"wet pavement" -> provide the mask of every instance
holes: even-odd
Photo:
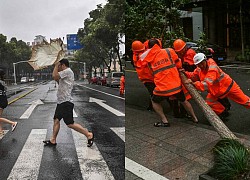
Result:
[[[156,113],[147,111],[149,100],[149,96],[147,91],[143,84],[139,81],[135,72],[131,65],[127,63],[126,78],[126,89],[126,144],[125,142],[126,163],[133,167],[126,166],[125,174],[126,180],[151,179],[147,177],[158,177],[155,179],[186,180],[198,180],[200,175],[208,171],[213,165],[212,147],[221,139],[214,129],[209,123],[193,100],[191,102],[198,118],[201,123],[195,124],[189,119],[174,118],[171,108],[167,102],[163,102],[164,111],[172,127],[155,127],[152,125],[160,119]],[[225,123],[245,144],[250,145],[250,123],[249,118],[250,114],[249,110],[231,101],[232,105],[228,119]],[[230,66],[224,66],[223,70],[231,76],[240,86],[244,93],[250,96],[249,79],[249,72],[250,65],[243,65],[239,64],[235,65],[230,64]],[[205,97],[205,92],[200,94]]]
[[[134,161],[142,166],[147,168],[148,170],[137,174],[134,170],[130,171],[126,170],[125,177],[126,180],[133,180],[146,179],[142,178],[145,173],[147,174],[156,173],[162,176],[162,179],[179,180],[198,180],[200,175],[208,171],[213,166],[213,160],[212,149],[220,138],[216,131],[211,126],[201,125],[200,124],[196,125],[187,119],[177,119],[168,114],[168,118],[171,125],[170,127],[154,127],[153,125],[159,117],[153,112],[149,112],[145,110],[139,110],[131,106],[126,106],[126,145],[125,147],[126,157]],[[250,136],[239,134],[235,134],[240,138],[249,146],[250,144]]]
[[[8,131],[0,141],[0,179],[95,179],[99,177],[103,179],[124,179],[124,154],[125,149],[123,140],[125,137],[125,116],[117,116],[96,103],[89,102],[90,97],[105,100],[103,103],[123,113],[125,112],[124,105],[124,100],[119,95],[119,89],[110,89],[86,84],[82,81],[76,82],[73,91],[75,117],[75,121],[92,131],[95,135],[94,145],[90,148],[86,147],[87,139],[78,133],[74,132],[61,121],[61,128],[59,132],[56,147],[44,147],[42,141],[50,138],[52,131],[53,117],[56,105],[56,96],[57,88],[53,81],[35,86],[31,86],[23,91],[9,98],[9,101],[16,100],[5,109],[3,116],[7,118],[19,122],[15,132]],[[24,119],[19,119],[27,110],[31,106],[30,102],[40,99],[44,104],[37,105],[28,118]],[[10,125],[4,124],[3,129],[10,130]],[[98,91],[91,90],[98,89]],[[90,87],[91,89],[85,88]]]

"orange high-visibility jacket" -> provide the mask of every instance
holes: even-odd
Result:
[[[175,61],[179,59],[177,55],[173,49],[169,48],[165,49],[161,49],[156,43],[150,50],[147,55],[143,60],[149,63],[154,75],[154,82],[156,86],[153,93],[156,95],[163,96],[170,96],[177,93],[181,91],[182,87],[181,85],[181,81],[178,70],[177,70],[176,66]]]
[[[194,65],[193,57],[196,55],[196,52],[192,49],[189,48],[184,55],[182,59],[183,64],[184,63],[188,63],[190,65]]]
[[[124,89],[125,83],[125,76],[123,74],[120,79],[120,89]]]
[[[234,82],[231,77],[220,69],[216,63],[212,58],[207,59],[208,70],[204,71],[201,71],[201,69],[197,67],[194,71],[195,72],[185,72],[188,78],[195,82],[194,84],[197,89],[201,91],[207,91],[213,95],[214,96],[220,98],[224,98],[233,86],[233,82]]]
[[[144,83],[149,82],[154,82],[154,79],[152,71],[149,67],[147,67],[149,66],[141,61],[140,56],[143,53],[136,53],[134,52],[133,56],[133,60],[134,64],[139,80]]]

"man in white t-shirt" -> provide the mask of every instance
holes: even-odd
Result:
[[[87,146],[90,147],[93,145],[94,136],[93,133],[84,128],[79,124],[74,122],[73,115],[73,109],[74,105],[73,103],[73,99],[71,95],[73,87],[74,81],[74,75],[73,71],[69,68],[69,62],[67,59],[63,59],[56,63],[53,72],[53,79],[58,82],[57,101],[57,106],[55,112],[54,119],[53,132],[52,137],[48,140],[43,141],[46,146],[54,146],[57,144],[56,141],[57,136],[60,129],[60,120],[63,119],[65,123],[68,127],[73,129],[78,132],[84,134],[87,138],[88,139]]]

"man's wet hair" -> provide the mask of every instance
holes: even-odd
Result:
[[[63,59],[59,61],[61,65],[62,64],[63,64],[67,67],[69,67],[69,63],[68,59]]]
[[[150,39],[148,43],[149,48],[151,48],[156,44],[160,46],[159,41],[157,39],[153,38],[154,39]]]

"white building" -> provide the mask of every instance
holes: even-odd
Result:
[[[47,41],[45,37],[46,36],[38,35],[37,36],[36,35],[33,43],[32,41],[32,45],[41,44],[44,40]]]

